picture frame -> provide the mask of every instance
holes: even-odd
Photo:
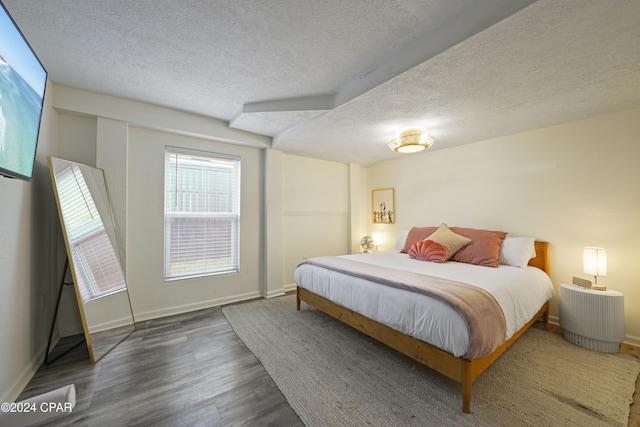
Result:
[[[379,224],[395,224],[396,214],[394,203],[394,188],[384,188],[382,189],[376,189],[372,190],[372,223]]]

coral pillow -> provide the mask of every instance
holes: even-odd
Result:
[[[451,259],[460,249],[472,243],[471,239],[454,232],[443,222],[438,229],[425,240],[431,240],[443,246],[446,251],[446,257],[444,261]]]
[[[416,243],[424,240],[436,231],[439,228],[434,226],[430,226],[428,227],[412,227],[407,235],[403,249],[399,252],[404,253],[408,253],[409,249]]]
[[[409,249],[408,253],[409,257],[419,260],[441,263],[445,262],[447,258],[447,251],[442,245],[431,240],[427,239],[416,243]]]
[[[494,231],[478,229],[457,227],[452,227],[451,230],[456,233],[467,237],[472,240],[472,243],[457,252],[450,260],[454,261],[483,266],[498,267],[500,256],[500,250],[502,242],[507,233],[500,231]]]

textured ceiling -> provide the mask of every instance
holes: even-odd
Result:
[[[228,121],[230,127],[273,136],[273,147],[295,154],[366,165],[397,157],[386,145],[403,126],[426,126],[436,137],[435,150],[610,112],[640,106],[640,1],[634,0],[330,0],[237,0],[197,1],[151,0],[2,0],[47,68],[51,80],[58,84],[184,110]]]

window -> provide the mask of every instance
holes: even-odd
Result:
[[[240,184],[240,157],[189,150],[166,146],[165,155],[165,254],[164,258],[165,280],[169,280],[214,274],[239,272]]]
[[[74,164],[56,175],[57,188],[66,231],[76,273],[77,285],[84,303],[100,298],[125,289],[124,275],[119,261],[80,169]]]

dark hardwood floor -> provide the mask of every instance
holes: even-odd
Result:
[[[82,344],[49,365],[42,366],[16,401],[20,401],[74,383],[77,391],[77,403],[71,414],[40,424],[48,426],[87,425],[95,426],[237,426],[248,425],[299,426],[303,425],[262,365],[235,334],[219,307],[186,314],[137,323],[138,330],[94,366],[90,363],[86,345]],[[629,426],[640,425],[640,381],[639,377],[629,420]],[[533,327],[561,334],[559,326],[536,322]],[[57,346],[52,355],[77,342],[77,338],[71,337]],[[621,351],[640,356],[640,350],[623,344]]]
[[[158,426],[235,426],[248,425],[299,426],[303,425],[271,378],[258,360],[235,334],[219,307],[186,314],[138,323],[138,330],[95,365],[90,363],[86,345],[82,344],[49,365],[42,366],[19,397],[18,401],[73,383],[76,387],[77,401],[74,411],[41,425]]]

